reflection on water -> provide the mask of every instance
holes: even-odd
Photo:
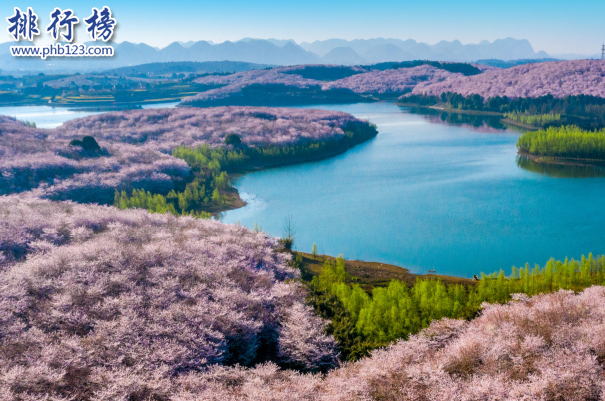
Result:
[[[547,163],[539,163],[527,156],[521,155],[517,155],[517,166],[528,171],[556,178],[584,178],[605,177],[605,166],[585,165],[570,165]]]
[[[501,117],[497,116],[468,114],[451,112],[428,108],[408,108],[403,108],[407,110],[411,113],[421,115],[423,118],[432,123],[440,123],[465,127],[480,131],[481,132],[495,132],[507,130],[507,126],[501,122]]]

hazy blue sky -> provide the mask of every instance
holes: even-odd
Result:
[[[101,8],[106,5],[110,7],[119,26],[114,37],[116,41],[142,42],[161,47],[178,40],[211,40],[217,42],[240,39],[244,37],[292,39],[298,42],[335,38],[345,39],[387,37],[415,40],[432,44],[442,40],[459,40],[464,44],[509,37],[529,40],[536,51],[543,50],[549,53],[569,53],[592,54],[600,52],[600,46],[605,40],[605,1],[520,0],[472,1],[426,0],[421,1],[361,0],[252,1],[248,0],[188,1],[179,0],[119,1],[97,2],[85,0],[63,1],[33,0],[28,3],[5,1],[0,8],[3,13],[4,37],[0,42],[10,41],[5,18],[13,15],[13,6],[24,10],[30,5],[38,15],[44,28],[50,21],[49,14],[53,8],[72,9],[81,21],[75,40],[83,42],[88,40],[83,19],[89,16],[92,7]]]

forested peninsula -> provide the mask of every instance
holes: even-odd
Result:
[[[29,193],[39,198],[58,200],[70,200],[83,203],[113,204],[121,208],[143,208],[154,212],[191,215],[202,217],[244,205],[232,184],[233,175],[256,169],[331,157],[377,135],[375,127],[346,113],[317,110],[227,107],[208,109],[154,109],[113,112],[70,121],[55,129],[43,130],[7,117],[0,117],[0,142],[5,152],[0,167],[0,194]]]

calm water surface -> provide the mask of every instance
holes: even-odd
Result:
[[[17,118],[18,120],[34,122],[38,128],[54,128],[69,120],[102,113],[103,112],[95,112],[64,108],[60,107],[40,106],[19,106],[15,107],[0,107],[0,115],[4,115]],[[170,103],[161,103],[141,106],[143,108],[175,107],[179,102],[172,102]]]
[[[316,106],[344,111],[377,124],[379,133],[376,138],[341,155],[327,160],[273,169],[244,175],[236,184],[249,206],[225,213],[220,217],[227,223],[239,222],[251,228],[256,222],[270,235],[283,236],[284,217],[290,214],[296,231],[295,248],[309,252],[316,241],[320,252],[333,255],[342,253],[346,258],[385,262],[407,267],[416,273],[436,269],[438,273],[470,277],[476,273],[504,269],[508,274],[512,265],[543,263],[549,258],[579,257],[589,252],[605,253],[605,212],[603,206],[605,195],[605,172],[587,168],[537,165],[531,161],[517,159],[515,144],[519,132],[504,129],[495,122],[489,122],[499,129],[484,127],[476,117],[471,123],[477,126],[455,124],[460,116],[423,116],[402,110],[392,103]],[[23,107],[0,107],[0,113],[35,122],[41,128],[53,128],[68,120],[98,113],[39,106]],[[144,107],[175,107],[176,102]]]
[[[515,131],[445,124],[437,117],[422,116],[403,111],[391,103],[321,106],[347,112],[377,124],[379,134],[376,138],[341,155],[327,160],[279,168],[247,174],[237,181],[236,186],[249,206],[222,214],[222,221],[252,227],[256,223],[272,236],[282,236],[285,216],[291,215],[296,232],[295,248],[309,252],[315,241],[320,252],[331,255],[342,254],[347,258],[393,263],[421,273],[434,268],[438,273],[469,277],[479,272],[491,272],[503,268],[508,275],[512,265],[543,263],[550,258],[580,257],[584,252],[605,253],[605,211],[603,207],[605,196],[605,178],[591,170],[560,167],[545,168],[517,159],[515,144],[519,133]]]

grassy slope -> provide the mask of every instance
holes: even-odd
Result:
[[[410,285],[414,284],[417,278],[435,278],[440,279],[447,284],[459,284],[473,285],[477,282],[471,279],[443,275],[433,274],[420,275],[411,273],[408,269],[398,266],[375,262],[370,262],[355,260],[345,260],[345,269],[353,278],[353,282],[357,282],[364,290],[368,291],[375,287],[380,287],[387,286],[392,279],[404,281]],[[294,254],[302,256],[302,264],[301,268],[302,276],[305,281],[311,280],[313,276],[319,275],[323,267],[324,261],[328,259],[333,260],[337,258],[325,255],[312,256],[312,254],[301,252],[294,252]]]

